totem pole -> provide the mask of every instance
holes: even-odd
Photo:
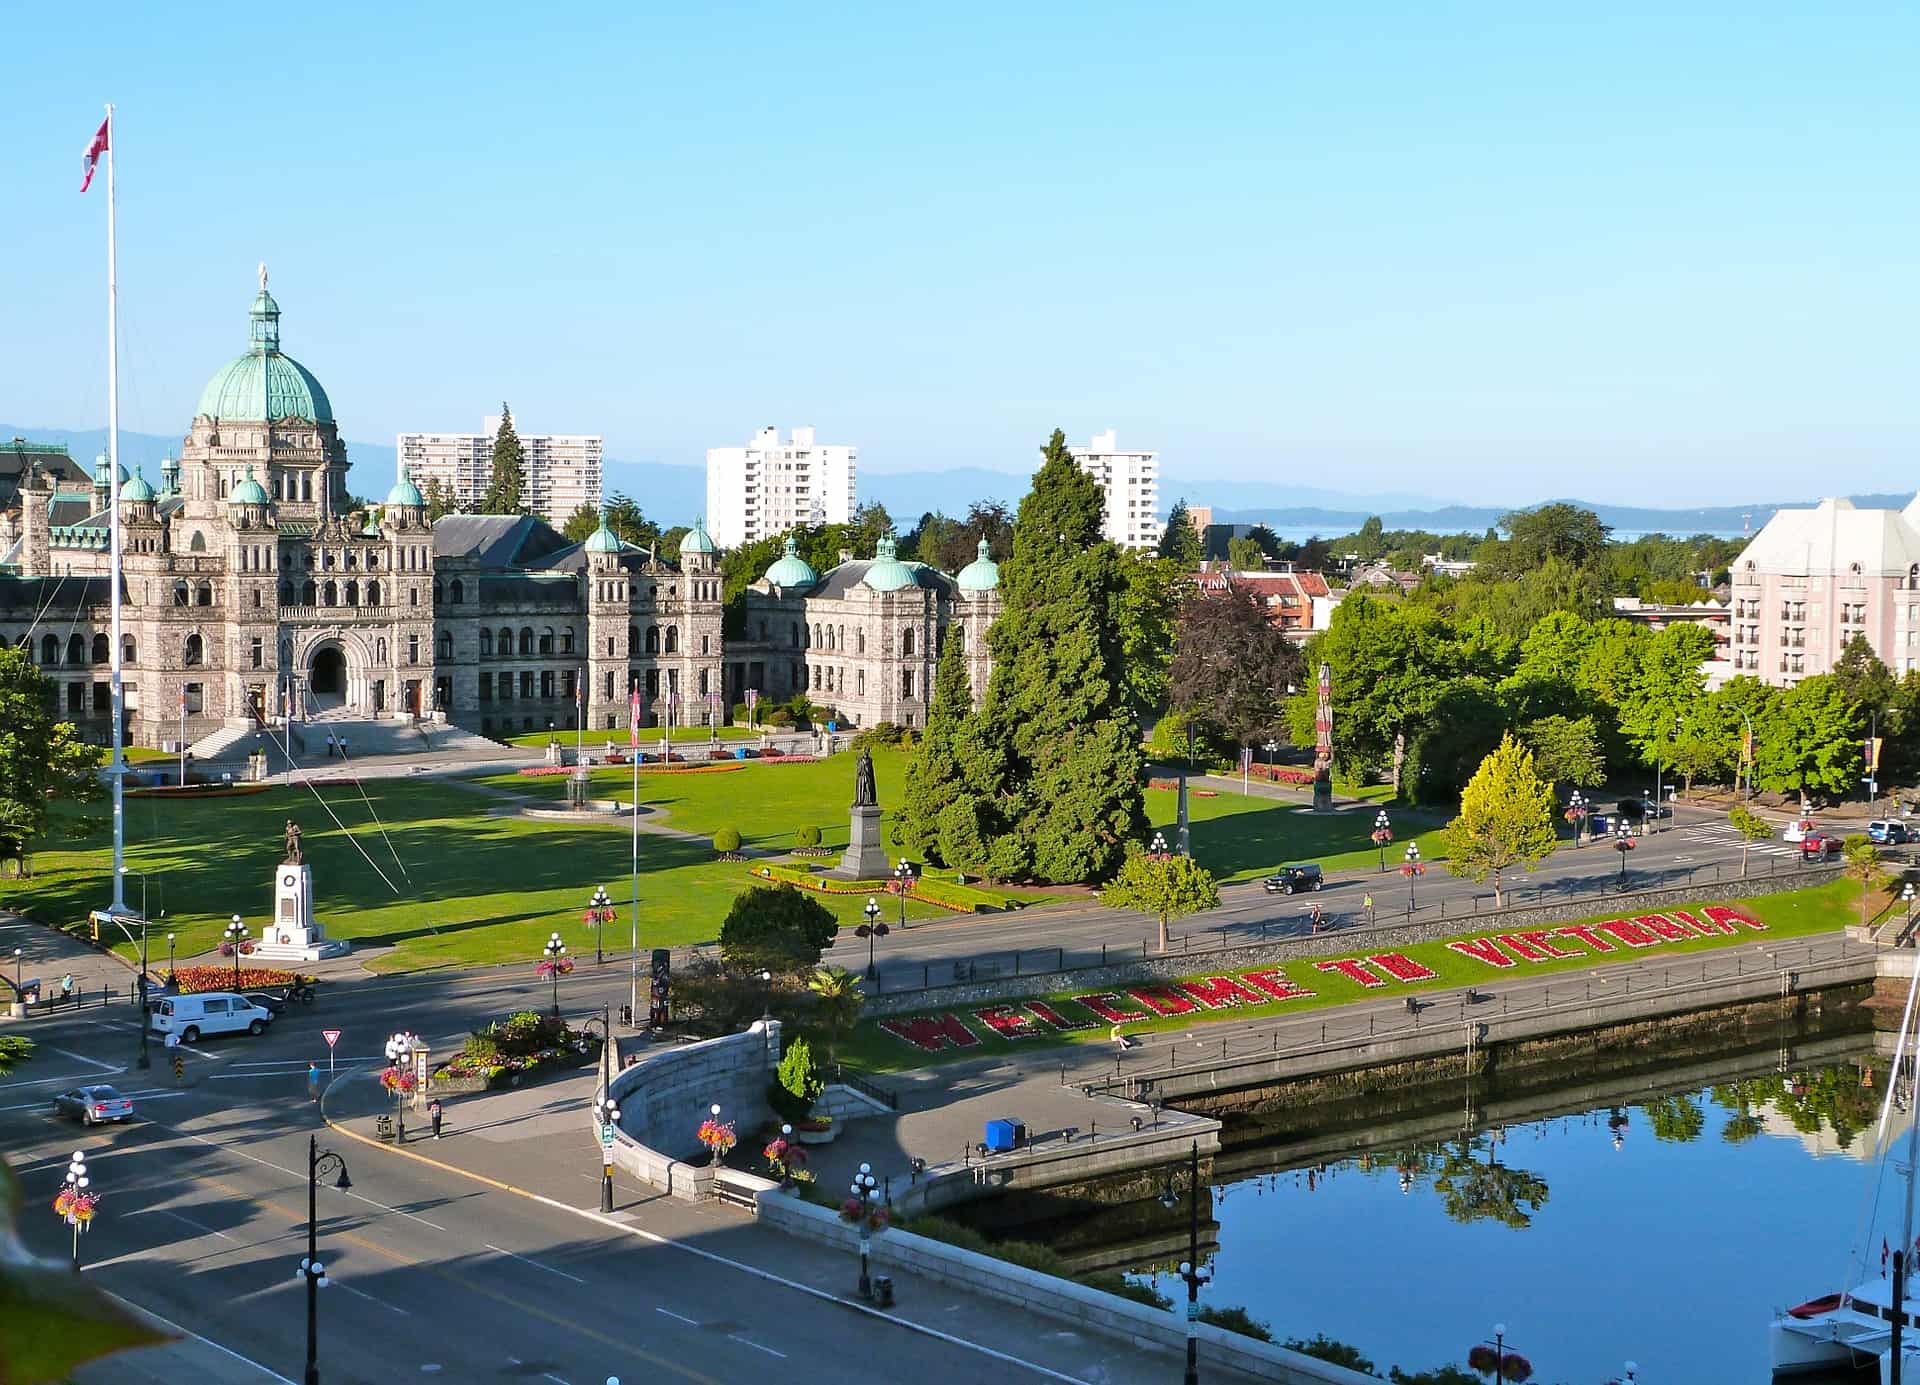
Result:
[[[1333,809],[1331,770],[1333,754],[1332,743],[1331,671],[1329,664],[1323,662],[1318,670],[1316,724],[1316,752],[1314,764],[1313,812],[1327,812]]]

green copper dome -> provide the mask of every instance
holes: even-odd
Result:
[[[818,575],[806,561],[798,556],[794,538],[790,534],[785,541],[783,555],[773,563],[765,573],[765,579],[770,585],[785,588],[811,587],[818,582]]]
[[[425,501],[418,487],[411,481],[408,468],[403,465],[399,478],[388,494],[385,503],[390,506],[424,508]]]
[[[230,505],[267,505],[271,502],[268,493],[254,477],[251,466],[249,466],[245,478],[233,490],[227,499]]]
[[[882,537],[876,544],[875,558],[869,566],[862,580],[869,589],[881,592],[897,591],[915,584],[911,569],[897,559],[895,540],[890,537]]]
[[[132,479],[122,483],[120,490],[120,499],[124,502],[151,502],[156,497],[152,488],[142,475],[136,474]]]
[[[989,557],[989,544],[983,537],[978,544],[976,560],[963,568],[957,576],[957,584],[962,591],[985,591],[997,589],[999,578],[998,567]]]
[[[97,454],[93,474],[93,480],[96,487],[105,488],[111,484],[109,480],[109,456],[105,453]],[[124,466],[117,467],[119,483],[123,486],[127,484],[129,474]]]
[[[589,553],[600,553],[617,554],[623,551],[622,541],[607,525],[603,514],[599,527],[585,542],[585,550]]]
[[[678,549],[681,555],[696,554],[712,555],[717,552],[716,546],[705,529],[702,517],[696,517],[695,524],[682,540]]]
[[[265,422],[294,417],[318,423],[334,422],[330,403],[320,383],[306,368],[279,351],[279,308],[264,286],[264,271],[262,286],[250,310],[250,349],[214,373],[203,391],[195,413],[222,421]]]

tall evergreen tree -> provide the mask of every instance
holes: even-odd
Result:
[[[492,469],[491,480],[482,505],[483,512],[490,515],[508,515],[524,513],[524,455],[508,406],[503,402],[502,421],[493,444],[491,457]]]
[[[1175,561],[1183,570],[1190,570],[1197,567],[1203,555],[1202,537],[1193,522],[1190,510],[1182,497],[1177,500],[1169,513],[1158,548],[1158,556]]]
[[[964,778],[956,751],[959,734],[972,710],[966,659],[960,638],[950,629],[938,663],[932,699],[928,709],[925,733],[906,767],[903,803],[905,840],[911,850],[926,859],[952,866],[939,838],[939,816],[943,809],[963,794]],[[963,844],[959,854],[967,854]]]
[[[601,520],[600,512],[592,505],[583,503],[567,518],[561,530],[563,537],[574,543],[582,542],[598,530]]]
[[[429,523],[437,522],[442,516],[458,511],[454,496],[438,477],[430,478],[422,493],[426,504],[426,517]]]
[[[1001,576],[1002,610],[988,634],[994,664],[983,706],[977,716],[982,754],[972,789],[972,822],[989,833],[984,843],[1003,872],[1063,883],[1104,879],[1120,866],[1126,843],[1144,832],[1139,731],[1126,696],[1121,627],[1125,586],[1115,548],[1101,537],[1102,491],[1067,451],[1063,432],[1056,430],[1043,450],[1043,462],[1018,510],[1011,556]]]
[[[0,648],[0,860],[13,859],[22,878],[31,874],[31,851],[56,828],[52,809],[56,800],[85,805],[100,798],[101,785],[95,771],[101,759],[100,749],[82,742],[73,723],[55,719],[56,685],[34,666],[25,648]],[[78,835],[93,823],[83,816],[59,822],[57,836]]]

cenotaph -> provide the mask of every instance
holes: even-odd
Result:
[[[304,860],[299,825],[288,818],[285,830],[285,859],[275,868],[273,913],[251,955],[258,960],[311,961],[348,954],[352,945],[344,940],[329,939],[313,915],[313,885],[311,867]]]

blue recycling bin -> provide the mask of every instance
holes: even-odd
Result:
[[[736,747],[733,751],[733,755],[736,760],[745,761],[748,757],[748,750],[744,747]]]
[[[1002,1118],[987,1121],[985,1125],[985,1145],[989,1153],[1010,1152],[1020,1147],[1025,1138],[1025,1126],[1023,1121],[1016,1118]]]

